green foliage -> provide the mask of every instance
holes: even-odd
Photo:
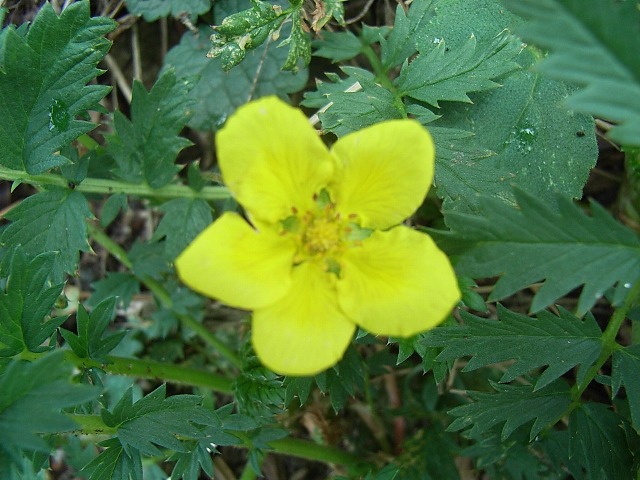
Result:
[[[51,447],[46,441],[43,434],[67,431],[75,428],[76,424],[63,413],[62,409],[75,406],[94,399],[99,395],[99,389],[84,385],[74,385],[69,380],[71,366],[64,361],[62,352],[58,351],[44,355],[34,362],[28,362],[16,359],[10,361],[0,377],[0,390],[2,394],[0,401],[0,428],[3,433],[3,440],[0,444],[0,451],[7,455],[11,462],[19,466],[22,458],[31,456],[34,452],[49,453]]]
[[[51,251],[57,252],[54,262],[49,273],[55,281],[60,281],[66,273],[74,273],[77,267],[79,259],[79,252],[88,250],[86,219],[92,216],[88,203],[84,195],[74,190],[62,189],[47,190],[31,196],[7,214],[6,218],[13,222],[0,233],[0,242],[4,245],[22,245],[26,254],[32,256]]]
[[[404,65],[396,83],[401,95],[421,101],[434,107],[439,107],[439,101],[471,102],[467,94],[471,92],[477,92],[498,87],[499,84],[491,80],[517,69],[518,65],[514,60],[521,50],[520,42],[502,34],[488,43],[479,44],[473,35],[461,48],[448,48],[444,40],[419,47],[420,53],[411,63]]]
[[[637,344],[615,351],[612,360],[612,396],[617,396],[621,386],[624,385],[631,415],[632,423],[636,430],[640,432],[640,380],[637,374],[640,367],[640,346]]]
[[[0,294],[0,357],[11,357],[24,351],[39,352],[48,348],[40,346],[54,334],[56,330],[64,321],[65,317],[47,319],[48,315],[62,291],[63,284],[52,284],[47,280],[54,263],[55,256],[51,253],[41,254],[28,261],[23,249],[19,248],[9,254],[10,258],[6,269],[0,272],[0,278],[5,279],[5,289]]]
[[[60,328],[60,333],[73,351],[77,355],[81,358],[91,358],[100,361],[105,361],[105,355],[114,349],[126,334],[126,331],[121,331],[108,336],[104,337],[105,332],[114,315],[116,300],[115,296],[110,298],[97,305],[89,315],[84,307],[80,304],[76,317],[77,327],[78,333],[76,334],[65,329]]]
[[[171,15],[175,17],[179,17],[183,15],[200,15],[209,11],[213,3],[209,0],[127,0],[126,4],[129,11],[135,15],[142,15],[145,20],[149,22]]]
[[[387,39],[381,40],[381,60],[383,65],[387,70],[400,65],[416,52],[415,41],[418,35],[422,33],[433,15],[434,17],[437,0],[421,0],[413,3],[409,10],[408,15],[400,4],[396,8],[396,15],[393,28]]]
[[[273,45],[267,45],[248,52],[243,62],[229,72],[224,73],[219,59],[206,58],[208,43],[206,29],[202,28],[198,37],[190,32],[184,34],[179,44],[171,49],[165,59],[165,67],[174,69],[178,79],[200,77],[188,96],[196,101],[192,107],[193,115],[189,122],[191,127],[203,130],[215,130],[221,127],[228,116],[249,99],[274,94],[282,96],[300,89],[305,85],[307,78],[307,69],[300,69],[296,74],[281,71],[280,67],[286,56],[286,50],[277,48]]]
[[[624,429],[620,427],[621,419],[605,405],[596,403],[585,403],[573,412],[569,419],[569,456],[579,458],[581,466],[586,467],[586,478],[591,479],[602,478],[609,479],[634,478],[633,461]]]
[[[589,2],[588,9],[581,0],[533,0],[519,1],[505,0],[506,5],[514,12],[532,20],[518,27],[518,32],[524,39],[551,51],[550,56],[539,65],[540,70],[552,77],[579,85],[583,88],[569,97],[566,102],[575,110],[595,115],[619,123],[610,130],[609,135],[612,140],[625,144],[640,145],[640,63],[633,53],[640,48],[639,29],[640,14],[634,2],[618,2],[611,0]]]
[[[164,215],[153,235],[152,239],[157,240],[164,237],[166,252],[170,258],[174,258],[207,226],[212,222],[211,208],[205,201],[196,199],[185,199],[173,199],[160,207]]]
[[[95,106],[108,92],[109,88],[101,85],[86,85],[101,72],[96,67],[111,45],[103,36],[115,28],[116,22],[106,18],[90,18],[89,2],[78,2],[67,9],[58,18],[50,4],[44,4],[25,35],[11,27],[4,30],[2,36],[2,57],[0,75],[0,103],[5,114],[0,118],[0,141],[3,151],[0,161],[3,166],[17,170],[25,170],[31,174],[41,173],[69,162],[64,156],[55,154],[58,150],[95,126],[91,122],[75,119]],[[16,96],[16,88],[19,84],[20,94]]]
[[[509,382],[542,366],[548,366],[535,382],[533,392],[543,388],[576,366],[582,365],[578,375],[579,381],[599,355],[602,347],[601,338],[602,332],[593,318],[589,317],[583,321],[561,308],[559,317],[543,310],[534,318],[508,311],[504,307],[498,306],[499,321],[485,319],[463,312],[464,325],[439,328],[425,335],[422,341],[422,345],[444,347],[437,359],[443,362],[470,355],[471,358],[462,371],[472,371],[484,366],[510,360],[515,360],[503,373],[500,382]]]
[[[591,202],[592,216],[587,216],[570,200],[561,196],[557,197],[557,212],[527,193],[515,190],[518,209],[494,198],[484,197],[480,199],[479,215],[451,213],[446,218],[453,232],[442,236],[452,240],[450,251],[462,253],[455,269],[460,273],[477,278],[502,275],[490,296],[489,300],[499,300],[538,281],[546,280],[533,299],[531,311],[538,311],[575,288],[584,285],[577,307],[578,315],[582,315],[591,308],[607,289],[617,283],[627,289],[640,278],[640,240],[637,235],[617,222],[597,203]]]
[[[492,382],[491,385],[498,393],[467,392],[474,402],[469,404],[456,407],[447,413],[458,418],[448,426],[448,430],[455,431],[470,428],[464,433],[470,437],[478,439],[495,426],[504,425],[501,431],[502,440],[508,439],[516,429],[533,421],[530,430],[530,440],[536,437],[542,430],[558,421],[571,403],[571,399],[568,388],[564,382],[559,381],[536,391],[530,386],[501,385]]]
[[[94,292],[87,302],[87,306],[94,307],[110,298],[117,298],[117,303],[125,308],[129,305],[133,296],[140,291],[140,283],[134,276],[128,273],[111,272],[107,272],[104,279],[99,280],[94,283]]]
[[[118,165],[117,172],[119,176],[132,182],[145,182],[155,188],[163,187],[173,179],[178,169],[174,164],[177,155],[182,149],[191,144],[187,139],[178,135],[190,118],[193,102],[187,95],[194,85],[186,78],[176,79],[174,72],[165,70],[149,93],[140,82],[134,82],[131,121],[119,112],[115,112],[114,124],[117,135],[111,138],[109,145],[109,151]]]

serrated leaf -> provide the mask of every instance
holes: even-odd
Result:
[[[512,312],[499,305],[498,310],[499,321],[481,318],[461,311],[464,325],[437,328],[425,335],[422,341],[424,345],[444,347],[437,360],[453,360],[470,354],[471,358],[462,371],[471,371],[487,365],[510,360],[515,360],[505,371],[499,382],[508,382],[537,368],[548,366],[536,381],[533,392],[543,388],[577,365],[582,365],[578,375],[578,380],[598,357],[602,348],[601,331],[594,319],[589,316],[583,321],[561,308],[559,317],[545,311],[541,312],[534,318]]]
[[[398,5],[396,9],[396,15],[393,28],[387,39],[381,41],[381,59],[384,67],[388,70],[401,64],[407,60],[416,50],[416,37],[418,33],[425,28],[431,18],[435,13],[435,8],[438,2],[435,0],[417,0],[411,3],[408,13],[405,13],[402,5]]]
[[[470,404],[456,407],[447,413],[457,418],[448,426],[447,431],[456,431],[469,428],[465,432],[469,437],[478,439],[493,427],[504,423],[501,433],[502,441],[508,439],[515,430],[533,420],[530,432],[530,440],[534,439],[541,431],[552,423],[558,420],[571,404],[571,396],[567,385],[559,381],[535,392],[531,386],[502,385],[491,382],[492,387],[499,393],[468,392],[474,402]]]
[[[313,41],[314,50],[312,55],[330,59],[334,63],[350,59],[361,53],[363,46],[359,38],[351,32],[347,31],[330,32],[328,31],[322,33],[322,38]]]
[[[634,478],[633,465],[633,459],[623,429],[620,425],[623,419],[611,411],[607,405],[594,403],[585,403],[573,411],[569,419],[570,442],[569,447],[569,456],[573,458],[577,457],[586,469],[587,479],[609,479],[614,480],[628,478]]]
[[[25,199],[17,206],[7,213],[6,218],[12,221],[0,234],[0,243],[7,245],[21,245],[28,256],[33,256],[46,252],[53,251],[57,252],[50,274],[52,278],[58,281],[62,279],[65,273],[74,274],[78,264],[80,251],[89,251],[89,245],[87,239],[86,219],[93,216],[85,196],[77,191],[62,189],[48,191],[40,192]]]
[[[114,349],[126,334],[126,330],[105,337],[104,334],[115,314],[116,298],[111,297],[96,306],[89,315],[83,306],[79,305],[76,316],[78,335],[65,329],[59,331],[75,353],[81,358],[91,358],[100,361],[106,361],[106,355]]]
[[[515,60],[522,48],[520,42],[507,35],[502,34],[488,42],[478,43],[473,34],[463,46],[450,48],[445,46],[445,41],[441,41],[426,48],[421,46],[420,53],[411,63],[404,65],[396,82],[399,94],[424,102],[435,107],[439,107],[439,101],[454,101],[472,103],[467,94],[495,88],[499,85],[494,79],[517,69],[518,65]]]
[[[66,317],[47,319],[63,288],[63,284],[52,285],[48,280],[55,258],[54,254],[49,253],[39,255],[30,260],[27,259],[22,249],[17,249],[13,254],[8,267],[8,276],[5,289],[0,292],[0,356],[11,357],[26,350],[34,352],[42,351],[47,348],[41,346],[55,331],[64,321]]]
[[[640,345],[632,345],[625,348],[617,350],[613,353],[612,364],[612,396],[615,397],[618,393],[621,386],[624,385],[631,414],[632,424],[637,431],[640,431],[640,378],[637,376],[640,371]]]
[[[338,137],[385,120],[402,118],[402,114],[394,104],[394,96],[390,91],[377,84],[374,75],[369,71],[354,67],[341,67],[342,71],[348,76],[344,79],[334,73],[329,72],[325,73],[329,81],[317,81],[316,92],[305,92],[305,99],[302,104],[308,107],[321,109],[318,115],[322,123],[323,130],[334,132]]]
[[[301,8],[292,12],[291,21],[292,19],[291,33],[289,37],[281,42],[278,47],[288,46],[288,53],[282,68],[284,70],[297,71],[299,67],[299,60],[305,68],[311,62],[311,39],[301,16]]]
[[[130,453],[126,452],[116,437],[100,443],[100,446],[105,448],[103,452],[83,468],[82,472],[89,475],[89,480],[143,480],[143,472],[141,456],[135,449],[131,449]]]
[[[43,434],[61,432],[75,428],[76,424],[61,412],[63,408],[71,407],[95,399],[100,391],[92,386],[71,384],[71,365],[64,361],[63,352],[48,353],[32,363],[12,358],[0,377],[0,429],[3,433],[3,439],[0,443],[0,451],[4,450],[13,459],[19,458],[19,451],[50,453],[51,447],[44,441]]]
[[[198,199],[190,199],[185,198],[171,200],[167,202],[159,208],[165,213],[152,237],[152,241],[156,241],[164,237],[165,239],[166,251],[169,258],[174,258],[203,230],[213,221],[211,208],[206,201]]]
[[[502,275],[490,296],[489,300],[500,300],[536,282],[546,280],[534,297],[531,307],[532,312],[538,311],[575,288],[584,285],[577,305],[577,315],[581,316],[590,309],[609,287],[615,284],[632,285],[640,278],[640,240],[636,234],[617,222],[597,203],[591,202],[592,216],[588,216],[568,198],[557,194],[558,212],[554,211],[540,200],[525,192],[516,190],[515,194],[519,208],[515,208],[498,199],[486,197],[480,199],[480,215],[474,215],[450,212],[447,216],[447,221],[452,230],[451,237],[461,241],[459,250],[464,252],[456,266],[457,272],[476,278]]]
[[[104,422],[108,426],[117,428],[118,439],[124,450],[129,455],[133,455],[137,451],[145,455],[162,455],[157,446],[177,451],[186,451],[185,447],[180,439],[194,439],[200,437],[200,429],[194,423],[206,424],[210,416],[209,412],[201,407],[202,398],[194,395],[178,395],[166,397],[166,386],[163,385],[134,403],[132,397],[132,389],[128,390],[111,412],[103,409],[101,415]]]
[[[210,451],[214,448],[212,444],[207,445],[198,442],[189,452],[176,452],[167,459],[176,462],[171,474],[171,478],[175,480],[199,480],[201,469],[210,478],[214,478],[214,469]]]
[[[2,111],[8,113],[0,116],[0,142],[3,151],[1,164],[6,167],[37,174],[69,162],[64,156],[55,153],[79,136],[94,128],[94,124],[76,119],[98,103],[109,92],[109,87],[97,84],[86,85],[101,72],[96,67],[108,50],[111,42],[103,37],[115,28],[117,23],[107,18],[90,16],[89,1],[73,3],[58,17],[49,3],[45,3],[23,37],[12,27],[8,27],[3,33],[2,71],[0,71],[0,103]]]
[[[338,364],[315,377],[316,383],[321,391],[329,394],[332,407],[336,413],[344,407],[349,397],[354,397],[357,391],[364,389],[364,368],[362,359],[353,347],[349,347],[346,352],[343,358]]]
[[[163,17],[171,16],[178,18],[184,15],[194,16],[201,15],[209,11],[212,5],[211,0],[126,0],[127,8],[131,14],[143,16],[145,21],[151,22]]]
[[[117,297],[117,304],[123,308],[127,308],[130,303],[133,296],[140,292],[140,284],[134,275],[128,273],[112,272],[107,272],[104,279],[99,280],[93,283],[94,292],[86,303],[87,306],[94,307],[112,297]]]
[[[179,169],[175,164],[177,154],[192,142],[178,135],[193,113],[192,107],[194,102],[188,95],[193,86],[192,82],[185,78],[177,79],[173,71],[166,69],[148,93],[140,82],[134,82],[131,109],[131,121],[118,111],[114,115],[114,125],[118,136],[112,136],[107,148],[119,166],[117,175],[130,182],[146,182],[154,188],[162,187],[171,181]]]
[[[282,98],[286,98],[287,94],[299,90],[305,86],[307,79],[307,69],[300,69],[296,74],[289,72],[281,72],[280,67],[286,58],[287,50],[277,48],[273,43],[248,52],[244,61],[230,72],[224,72],[219,59],[206,58],[206,53],[209,46],[207,29],[202,28],[198,37],[189,32],[184,34],[179,44],[170,50],[165,59],[164,69],[169,68],[175,69],[178,79],[189,77],[200,77],[189,95],[195,101],[194,114],[189,123],[191,127],[202,130],[218,130],[236,109],[250,99],[275,94]]]
[[[638,27],[640,16],[635,2],[592,1],[586,9],[582,0],[505,0],[506,5],[514,12],[530,20],[516,30],[524,39],[551,51],[550,55],[540,65],[540,70],[551,77],[580,85],[583,89],[570,96],[567,100],[568,105],[575,110],[601,117],[619,123],[607,133],[612,140],[626,144],[640,145],[640,63],[634,52],[640,49],[640,31]]]

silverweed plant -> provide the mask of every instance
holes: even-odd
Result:
[[[0,14],[0,479],[271,480],[640,479],[640,3],[632,0],[250,0],[76,0],[37,2],[2,0]]]

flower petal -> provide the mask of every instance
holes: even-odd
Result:
[[[385,229],[398,224],[415,212],[422,202],[433,180],[435,152],[433,141],[427,130],[415,121],[406,119],[386,121],[344,136],[335,143],[332,150],[338,166],[335,175],[335,180],[329,188],[333,198],[342,214],[359,214],[361,226],[368,228]]]
[[[244,208],[255,218],[272,224],[291,216],[293,206],[302,212],[313,209],[314,204],[313,195],[325,187],[333,172],[333,164],[328,150],[302,112],[288,105],[275,97],[266,97],[240,107],[217,135],[217,156],[224,181]]]
[[[337,283],[339,305],[352,320],[371,333],[389,336],[408,337],[433,327],[443,321],[460,299],[460,293],[455,275],[447,257],[435,244],[429,236],[400,225],[388,231],[376,231],[358,247],[353,247],[345,253],[341,267],[341,277]]]
[[[338,306],[335,288],[335,276],[322,270],[320,266],[312,262],[306,262],[293,269],[293,284],[288,294],[277,303],[255,311],[252,323],[252,339],[255,351],[265,366],[278,373],[289,375],[314,375],[332,366],[340,360],[349,344],[355,330],[355,324],[348,319]]]
[[[180,278],[190,288],[229,305],[245,309],[253,309],[273,303],[283,297],[291,286],[291,272],[295,247],[291,239],[281,236],[270,230],[256,231],[241,217],[235,213],[225,213],[198,235],[194,241],[180,254],[175,263]]]

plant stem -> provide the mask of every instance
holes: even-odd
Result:
[[[241,367],[242,361],[236,353],[192,317],[190,315],[174,312],[179,319],[184,325],[193,330],[206,342],[221,353],[225,357],[237,368]],[[93,223],[88,221],[87,223],[90,236],[111,254],[121,263],[132,271],[133,263],[129,258],[126,251]],[[145,284],[158,300],[162,306],[168,309],[173,309],[173,302],[170,294],[162,285],[152,278],[145,276],[136,275],[136,279]]]
[[[193,189],[186,185],[176,184],[167,185],[159,188],[154,188],[145,184],[135,184],[119,181],[94,178],[86,178],[79,184],[75,186],[76,190],[86,193],[105,194],[111,194],[122,193],[142,197],[167,199],[172,198],[188,198],[201,199],[209,201],[226,199],[232,196],[227,188],[218,186],[206,186],[199,191]],[[55,186],[67,188],[70,184],[67,179],[60,175],[49,173],[34,175],[0,166],[0,179],[22,182],[37,186]]]
[[[92,415],[67,413],[66,415],[79,425],[78,433],[86,435],[115,435],[117,432],[117,428],[106,426],[101,417],[97,415]]]
[[[590,367],[581,383],[575,385],[572,389],[572,396],[573,402],[569,412],[565,412],[565,416],[577,406],[583,393],[605,363],[609,358],[620,346],[615,340],[624,320],[633,306],[637,298],[640,297],[640,281],[638,281],[631,288],[622,306],[618,307],[614,312],[601,338],[603,345],[601,353],[596,362]]]
[[[371,46],[367,44],[362,44],[362,52],[367,58],[379,84],[393,94],[393,104],[397,111],[401,114],[403,118],[407,118],[407,111],[399,91],[398,90],[388,76],[388,72]]]
[[[91,359],[81,358],[68,349],[65,353],[65,359],[79,368],[99,368],[110,374],[130,376],[138,378],[153,379],[174,383],[207,388],[222,393],[232,393],[232,380],[220,375],[204,370],[156,361],[110,356],[106,356],[106,362],[101,362]]]
[[[291,438],[286,438],[269,442],[275,453],[286,454],[310,460],[333,464],[342,465],[357,473],[366,470],[367,465],[362,458],[350,453],[332,446],[326,446],[299,439]]]

